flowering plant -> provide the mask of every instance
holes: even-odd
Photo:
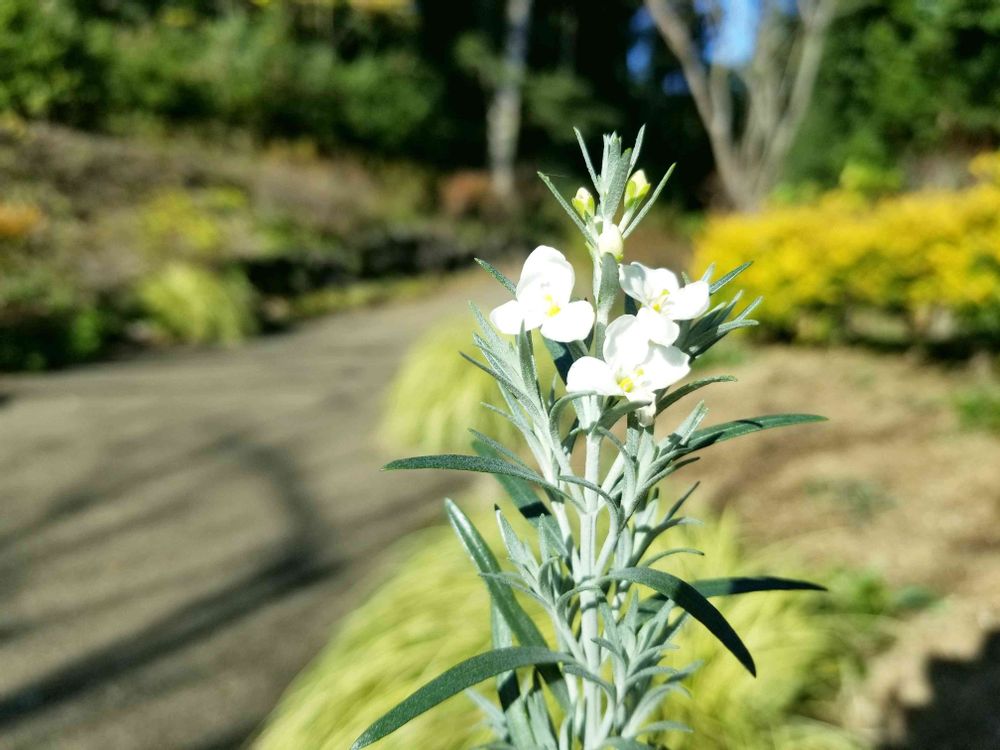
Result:
[[[662,703],[698,665],[666,660],[675,633],[690,617],[709,630],[752,674],[756,671],[751,654],[709,598],[778,589],[819,589],[813,583],[766,577],[685,581],[654,566],[672,554],[698,552],[685,548],[649,555],[654,540],[689,520],[678,514],[697,484],[669,503],[660,495],[659,483],[698,458],[692,454],[717,443],[763,429],[820,420],[809,414],[770,415],[701,428],[707,410],[702,401],[663,438],[653,431],[658,416],[690,393],[733,377],[707,377],[673,387],[690,373],[690,364],[734,329],[755,324],[748,316],[760,299],[736,312],[740,296],[713,306],[711,299],[750,264],[744,264],[712,283],[713,268],[697,281],[634,263],[622,265],[624,242],[667,184],[669,171],[651,193],[643,171],[634,172],[644,134],[641,130],[633,149],[624,150],[617,135],[605,136],[600,174],[593,167],[581,136],[577,133],[598,200],[582,187],[568,203],[545,175],[540,175],[584,235],[593,263],[593,302],[572,299],[575,271],[559,251],[542,245],[528,257],[516,284],[486,262],[480,262],[513,296],[486,317],[473,305],[480,330],[473,339],[484,361],[466,358],[495,378],[508,409],[499,411],[517,427],[538,467],[530,467],[515,451],[475,431],[475,455],[424,456],[391,462],[386,469],[449,469],[494,474],[533,531],[520,535],[499,507],[495,513],[512,570],[505,571],[470,520],[452,501],[446,501],[447,516],[491,593],[493,650],[462,662],[425,685],[369,727],[354,743],[355,750],[369,745],[456,693],[465,691],[483,708],[496,739],[486,747],[520,750],[640,750],[654,747],[660,734],[690,729],[658,718]],[[537,329],[553,359],[560,378],[549,385],[539,382],[531,337]],[[521,605],[518,592],[538,602],[554,639],[554,647]],[[498,705],[472,690],[473,685],[495,677]],[[613,319],[620,291],[624,291],[623,313]],[[602,448],[614,457],[602,465]]]

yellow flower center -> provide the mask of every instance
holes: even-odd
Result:
[[[670,293],[669,290],[663,290],[659,295],[656,300],[650,307],[656,312],[661,312],[667,301],[667,299]]]
[[[549,317],[553,317],[559,313],[561,309],[559,305],[555,304],[553,299],[551,295],[546,295],[545,299],[550,305],[545,314]]]
[[[630,393],[635,388],[634,383],[630,376],[624,376],[618,380],[618,384],[622,389],[626,393]]]

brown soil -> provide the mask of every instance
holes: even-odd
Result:
[[[713,507],[733,506],[745,520],[745,530],[751,542],[780,543],[798,557],[816,566],[841,565],[874,569],[894,585],[921,585],[944,597],[939,605],[898,624],[895,645],[871,664],[868,678],[849,708],[847,720],[876,743],[907,748],[1000,748],[1000,693],[991,692],[1000,670],[995,642],[1000,632],[1000,437],[962,429],[950,404],[956,391],[971,384],[973,375],[945,370],[913,359],[845,349],[811,350],[769,347],[750,351],[746,362],[716,370],[737,375],[739,383],[713,385],[703,393],[711,410],[707,423],[779,412],[809,412],[828,416],[828,423],[786,428],[734,441],[705,453],[704,459],[688,471],[702,479],[701,501]],[[964,669],[968,715],[958,733],[943,674],[953,674]],[[934,739],[937,726],[949,740]]]

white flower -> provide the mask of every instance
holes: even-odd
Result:
[[[690,369],[688,356],[675,347],[651,343],[642,326],[635,316],[623,315],[608,325],[603,350],[604,360],[587,356],[574,361],[567,375],[567,392],[593,391],[604,396],[621,396],[633,401],[649,402],[639,411],[640,421],[649,425],[655,415],[656,392],[673,384],[687,375]]]
[[[666,269],[651,269],[640,263],[634,262],[620,267],[619,276],[622,289],[642,306],[636,318],[652,342],[666,346],[677,340],[680,330],[675,321],[692,319],[704,313],[709,307],[709,285],[704,281],[696,281],[681,287],[675,274]]]
[[[609,223],[603,230],[598,239],[598,249],[600,253],[609,253],[618,261],[622,260],[624,249],[623,237],[618,227],[614,223]]]
[[[516,298],[494,309],[490,315],[490,320],[502,333],[514,335],[520,332],[523,324],[525,331],[540,328],[544,337],[561,343],[585,339],[594,324],[595,315],[592,305],[586,301],[570,301],[575,279],[574,269],[559,250],[546,246],[538,246],[525,261],[516,290]]]

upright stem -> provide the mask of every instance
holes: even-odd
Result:
[[[596,534],[596,524],[600,506],[600,499],[596,492],[588,489],[586,493],[586,509],[580,516],[580,561],[581,569],[578,577],[578,584],[591,580],[595,577]],[[593,640],[600,636],[596,592],[588,589],[581,593],[581,644],[587,659],[587,668],[594,674],[599,673],[601,666],[600,646]],[[585,748],[597,750],[602,717],[600,688],[591,681],[584,681],[584,694],[586,703],[585,724],[586,735]],[[597,484],[599,477],[600,437],[592,434],[587,436],[585,478],[593,484]]]
[[[596,315],[593,340],[593,355],[601,358],[605,333],[608,323],[608,313],[602,304],[600,297],[600,292],[602,285],[602,267],[600,251],[596,251],[593,274],[594,281],[593,285]]]

